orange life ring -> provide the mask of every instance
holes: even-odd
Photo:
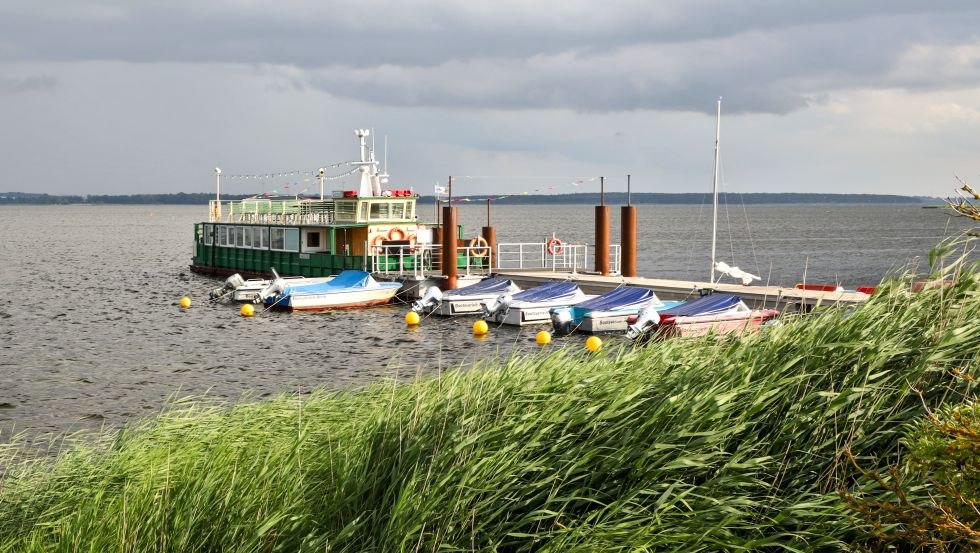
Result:
[[[481,258],[487,256],[490,252],[490,248],[486,239],[481,236],[478,236],[469,241],[470,255],[474,257]]]
[[[406,232],[400,228],[394,227],[389,231],[388,236],[388,240],[402,240],[406,239]]]
[[[371,247],[376,248],[376,252],[380,255],[380,254],[384,253],[384,248],[381,246],[385,239],[385,236],[379,234],[374,237],[371,242]]]
[[[407,239],[409,242],[409,253],[414,254],[416,250],[417,236],[414,232],[407,235]]]
[[[547,250],[549,254],[553,256],[561,254],[563,252],[564,248],[562,241],[556,237],[554,237],[547,241]]]

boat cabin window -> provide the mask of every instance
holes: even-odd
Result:
[[[299,251],[299,228],[272,228],[271,231],[270,249],[281,251]]]
[[[404,202],[399,202],[390,204],[391,211],[390,216],[393,219],[405,219],[405,207],[406,207]]]
[[[244,246],[244,227],[234,227],[235,231],[235,246],[240,247]]]
[[[389,203],[385,202],[375,203],[377,202],[370,202],[370,220],[388,219],[390,218]]]
[[[253,248],[252,239],[252,227],[246,227],[243,227],[244,237],[243,247],[249,248]]]
[[[356,219],[356,207],[358,202],[356,200],[348,201],[343,201],[335,200],[335,220],[338,221],[354,222]]]
[[[202,238],[205,245],[212,245],[214,242],[214,225],[206,224],[203,227],[203,234]]]
[[[316,231],[311,232],[307,232],[306,239],[306,243],[307,247],[314,248],[320,248],[320,232]]]
[[[220,226],[218,229],[218,246],[228,246],[228,227]]]

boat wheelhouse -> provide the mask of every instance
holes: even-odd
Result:
[[[335,275],[346,269],[373,270],[414,270],[426,264],[429,270],[434,262],[431,250],[438,226],[419,223],[416,211],[417,196],[412,189],[385,189],[389,176],[378,171],[378,163],[366,141],[369,131],[359,130],[355,133],[360,142],[360,160],[346,163],[361,174],[359,190],[336,190],[328,197],[323,197],[323,169],[318,175],[322,193],[318,199],[256,197],[224,202],[220,200],[220,169],[216,169],[219,194],[209,203],[209,220],[195,224],[195,253],[190,267],[193,272],[225,276],[237,273],[247,276],[267,276],[273,267],[283,274],[313,277]]]

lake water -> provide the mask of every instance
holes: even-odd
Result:
[[[207,215],[205,206],[92,206],[0,206],[1,268],[6,300],[0,307],[0,442],[21,431],[30,436],[115,425],[159,412],[171,396],[206,395],[224,400],[306,391],[317,386],[347,390],[386,376],[404,378],[446,369],[480,358],[536,349],[533,329],[494,328],[480,341],[471,334],[472,319],[452,320],[429,317],[415,331],[404,328],[405,305],[330,313],[260,313],[250,320],[239,316],[237,304],[209,304],[207,294],[221,281],[189,273],[193,225]],[[911,265],[924,270],[930,247],[970,226],[966,220],[948,217],[943,211],[911,206],[849,205],[738,206],[720,209],[718,257],[775,283],[790,285],[806,277],[808,281],[839,281],[849,286],[877,283],[884,274]],[[710,206],[639,206],[638,270],[641,276],[690,279],[706,279],[710,246]],[[500,242],[541,242],[554,233],[566,243],[594,243],[593,207],[577,205],[495,207],[491,215]],[[486,206],[465,204],[459,210],[468,237],[486,223]],[[619,207],[612,210],[614,244],[619,241]],[[194,307],[183,312],[176,304],[182,295],[192,297]],[[421,220],[433,219],[433,206],[420,206]],[[581,347],[582,337],[570,337],[556,344]]]

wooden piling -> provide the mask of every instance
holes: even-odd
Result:
[[[609,253],[610,249],[610,211],[607,205],[595,206],[595,234],[596,238],[595,255],[595,271],[602,275],[608,275],[610,272]]]
[[[457,284],[457,251],[458,239],[457,208],[452,206],[446,206],[443,208],[442,235],[442,272],[445,277],[443,289],[448,290],[455,289]]]
[[[637,276],[636,263],[637,209],[635,206],[627,205],[621,207],[621,274],[625,277],[633,277]]]
[[[490,264],[490,268],[497,267],[497,249],[495,228],[492,226],[482,227],[482,236],[486,241],[490,249],[490,254],[487,258]]]
[[[610,219],[609,208],[604,203],[604,177],[600,177],[600,205],[595,207],[595,234],[596,238],[595,255],[595,271],[602,275],[608,275],[610,271],[609,261],[610,239]]]

